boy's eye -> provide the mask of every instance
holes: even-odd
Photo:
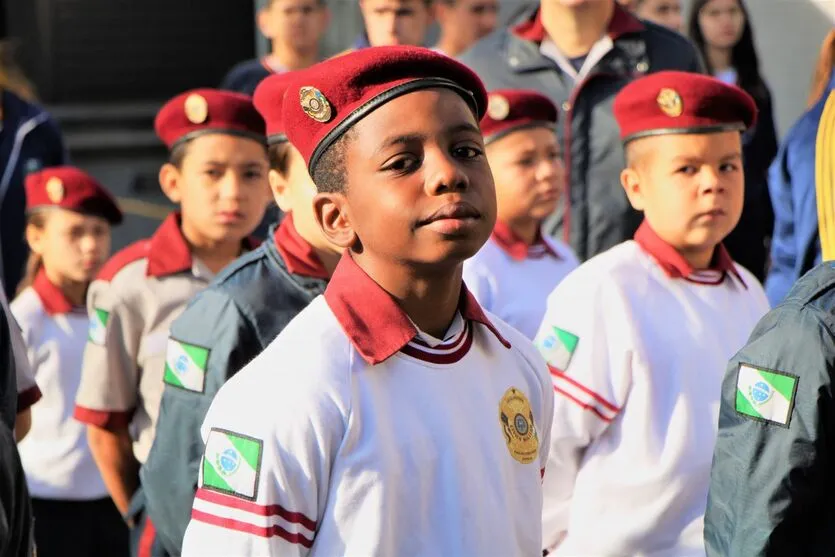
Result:
[[[725,163],[720,166],[720,171],[724,173],[734,172],[738,170],[738,166],[736,164],[732,163]]]
[[[691,165],[684,165],[686,166],[679,167],[676,172],[684,174],[689,176],[694,174],[697,173],[697,169],[695,166]]]
[[[533,158],[529,157],[525,157],[525,158],[520,159],[517,161],[517,165],[520,166],[524,167],[528,167],[532,166],[535,162]]]
[[[245,179],[248,180],[257,180],[261,178],[263,174],[259,171],[246,171],[244,174]]]
[[[453,155],[459,158],[468,159],[474,159],[482,154],[481,150],[471,146],[466,146],[462,147],[458,147],[453,150]]]
[[[402,173],[411,171],[419,165],[419,160],[415,157],[411,155],[401,155],[391,160],[391,162],[382,169],[386,171],[398,172]]]
[[[203,173],[206,175],[214,179],[219,179],[223,174],[222,172],[216,169],[208,169]]]

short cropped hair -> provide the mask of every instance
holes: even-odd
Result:
[[[281,143],[269,145],[268,150],[268,154],[270,169],[276,171],[284,177],[286,178],[289,170],[290,151],[292,147],[290,143],[285,142]]]
[[[184,160],[187,154],[191,141],[183,141],[175,144],[169,153],[168,162],[179,170],[182,166]]]
[[[324,152],[312,172],[311,177],[319,193],[340,193],[345,191],[346,157],[346,153],[349,142],[354,139],[353,130],[349,130]]]

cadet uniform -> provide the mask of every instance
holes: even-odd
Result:
[[[84,307],[74,307],[59,288],[48,279],[42,267],[30,287],[23,290],[11,304],[11,310],[21,327],[30,363],[45,399],[32,408],[32,428],[18,446],[38,526],[36,537],[39,553],[44,556],[65,554],[70,543],[77,555],[105,557],[124,554],[128,549],[127,529],[111,499],[88,446],[85,426],[72,418],[73,404],[80,380],[84,347],[89,327],[89,320]],[[122,220],[121,211],[106,190],[85,172],[69,167],[54,167],[28,176],[26,180],[27,211],[53,207],[94,214],[116,224]]]
[[[183,555],[438,555],[449,554],[534,555],[540,553],[541,470],[545,463],[553,400],[544,364],[532,345],[519,332],[487,315],[462,285],[457,315],[443,339],[421,333],[394,300],[346,254],[340,261],[325,292],[300,313],[263,352],[219,391],[202,427],[206,446],[192,517],[184,539]],[[289,137],[310,165],[322,150],[362,117],[399,94],[439,87],[453,90],[483,106],[486,96],[476,76],[453,60],[423,48],[383,47],[355,52],[303,71],[288,87],[282,110]]]
[[[140,464],[145,461],[152,444],[163,386],[163,378],[170,325],[192,297],[207,286],[214,275],[199,259],[193,258],[188,244],[181,231],[179,212],[166,218],[151,238],[141,240],[122,250],[110,259],[90,286],[87,303],[90,319],[89,337],[84,356],[82,378],[77,395],[74,415],[79,421],[106,429],[129,424],[133,442],[134,456]],[[170,150],[179,143],[207,133],[226,133],[264,141],[264,123],[248,98],[237,94],[203,89],[181,94],[170,101],[160,110],[155,123],[157,133]],[[138,493],[133,511],[140,512],[142,505],[142,496]],[[247,248],[254,248],[254,242],[248,242]]]
[[[547,297],[564,277],[579,265],[577,257],[565,243],[540,232],[531,246],[518,238],[508,224],[498,221],[490,238],[483,248],[464,264],[464,280],[481,305],[530,338],[534,338],[541,322]],[[498,90],[490,93],[487,115],[479,122],[487,145],[513,132],[533,127],[555,128],[558,118],[557,109],[548,98],[532,91],[516,90]]]
[[[759,318],[769,309],[765,294],[753,275],[732,261],[722,244],[716,246],[710,269],[696,270],[644,220],[634,238],[589,260],[563,281],[548,300],[548,308],[536,341],[551,369],[556,400],[551,452],[545,478],[543,527],[545,546],[556,555],[650,555],[660,557],[704,556],[703,519],[719,405],[719,387],[726,360],[742,345]],[[685,78],[656,74],[625,87],[614,107],[625,141],[648,134],[703,133],[745,129],[755,118],[755,109],[745,93],[719,82],[707,89],[700,80],[712,79],[696,75]]]
[[[0,324],[3,328],[2,335],[3,354],[2,371],[5,375],[2,379],[2,403],[0,403],[0,417],[10,429],[14,429],[17,413],[24,411],[29,408],[40,399],[42,395],[35,381],[26,356],[26,349],[19,326],[14,318],[5,296],[5,291],[0,290],[0,311],[4,322]]]
[[[190,518],[199,467],[204,448],[200,428],[215,394],[225,382],[265,349],[294,317],[325,289],[329,275],[311,246],[297,233],[290,213],[258,249],[241,257],[224,270],[207,289],[197,295],[171,327],[162,401],[156,437],[148,459],[141,471],[142,484],[147,498],[148,515],[156,526],[158,538],[170,554],[179,555],[183,537]],[[256,95],[254,103],[266,120],[269,143],[286,141],[280,115],[284,76],[267,79]]]

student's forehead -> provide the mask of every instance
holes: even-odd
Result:
[[[260,162],[267,157],[265,148],[255,140],[230,134],[218,133],[213,133],[199,136],[191,140],[187,150],[185,160],[190,160],[196,162],[207,162],[211,161],[244,163],[249,161]]]
[[[366,7],[372,10],[384,10],[404,8],[417,8],[425,5],[425,0],[363,0]]]

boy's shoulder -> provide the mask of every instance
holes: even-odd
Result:
[[[26,337],[46,315],[43,303],[33,287],[30,286],[25,289],[10,302],[9,307],[15,319]]]
[[[632,240],[628,240],[596,255],[580,265],[560,283],[560,287],[589,291],[604,288],[625,288],[636,282],[643,284],[650,271],[646,263],[648,257],[641,250],[637,243]]]
[[[129,245],[110,257],[98,273],[95,280],[112,283],[118,280],[126,279],[132,281],[140,277],[144,278],[146,273],[147,265],[147,258],[149,257],[151,249],[151,238],[146,238],[137,241]]]
[[[485,309],[483,310],[485,315],[503,338],[509,342],[510,346],[510,350],[520,355],[531,369],[539,373],[545,370],[545,363],[536,347],[532,341],[518,330],[510,325],[493,313]],[[491,339],[496,339],[495,335],[485,335]]]

